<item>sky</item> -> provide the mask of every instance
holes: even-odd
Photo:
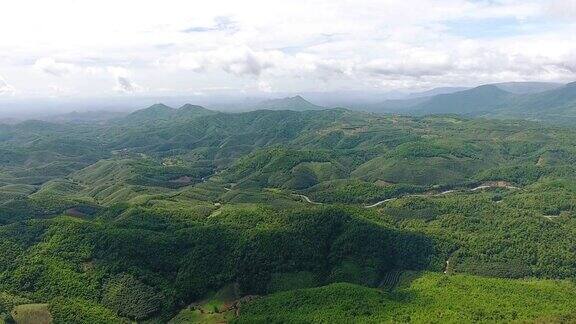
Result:
[[[152,1],[148,0],[2,0],[0,14],[0,98],[55,98],[165,96],[207,96],[228,93],[247,94],[352,91],[413,91],[448,86],[466,86],[505,81],[545,81],[568,82],[576,80],[576,0],[293,0],[289,1],[259,0],[213,0],[209,1],[179,0]]]

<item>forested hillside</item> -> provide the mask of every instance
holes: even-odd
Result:
[[[468,117],[482,117],[504,119],[523,119],[543,122],[549,124],[568,126],[574,127],[576,120],[576,83],[569,83],[564,85],[544,83],[521,82],[513,83],[491,84],[483,85],[470,89],[446,93],[435,94],[423,97],[411,97],[399,100],[390,100],[357,109],[377,112],[394,113],[419,116],[433,114],[456,114]]]
[[[53,123],[32,121],[0,126],[0,313],[8,321],[36,315],[57,323],[190,322],[337,322],[518,321],[562,322],[574,320],[576,261],[576,131],[527,121],[475,119],[446,115],[414,117],[370,114],[340,109],[318,109],[302,111],[264,110],[233,114],[213,111],[189,104],[177,109],[159,104],[113,120],[96,123]],[[497,99],[490,88],[486,96]]]

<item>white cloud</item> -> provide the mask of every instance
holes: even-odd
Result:
[[[68,97],[74,94],[73,90],[67,87],[60,86],[60,85],[53,84],[49,86],[49,96],[54,98],[67,97]]]
[[[259,81],[258,85],[258,89],[259,91],[267,93],[272,92],[272,87],[270,83],[266,81]]]
[[[251,76],[256,77],[274,66],[274,61],[280,59],[283,55],[278,51],[254,51],[244,45],[239,47],[227,47],[215,50],[201,51],[182,53],[162,59],[157,62],[158,66],[174,69],[180,69],[191,70],[195,72],[199,72],[219,70],[238,76]]]
[[[10,96],[15,94],[16,93],[16,89],[14,87],[7,83],[7,82],[1,75],[0,77],[0,96],[6,96],[6,95]]]
[[[34,67],[39,70],[45,73],[55,76],[59,77],[67,75],[75,71],[76,67],[73,64],[57,62],[53,58],[47,57],[49,58],[42,58],[35,61]]]
[[[116,80],[117,82],[116,86],[114,89],[119,92],[126,93],[133,93],[138,91],[138,86],[131,81],[131,80],[126,77],[122,77],[118,76]]]
[[[191,88],[220,87],[241,90],[250,87],[264,91],[280,91],[327,90],[365,87],[394,88],[474,84],[501,80],[569,80],[576,76],[574,57],[571,53],[576,53],[576,0],[296,0],[288,2],[257,0],[215,0],[199,4],[184,0],[172,0],[169,4],[150,0],[102,0],[97,2],[21,0],[7,2],[0,13],[0,31],[11,31],[2,33],[0,47],[0,71],[24,93],[46,89],[58,79],[58,85],[78,95],[108,95],[112,90],[125,93],[187,91]],[[263,79],[268,86],[255,87]],[[138,15],[131,14],[138,7]],[[486,36],[487,29],[494,31]]]
[[[116,83],[115,88],[114,86],[114,91],[127,94],[142,92],[144,89],[140,86],[132,81],[129,76],[130,72],[126,68],[120,67],[108,67],[107,71],[113,75],[115,79]]]
[[[231,17],[223,16],[219,16],[214,18],[213,25],[207,26],[193,26],[185,29],[183,32],[190,33],[197,33],[217,31],[225,32],[230,33],[234,33],[238,31],[239,27],[236,21],[234,21]]]
[[[545,7],[546,13],[550,14],[553,16],[566,19],[572,19],[576,18],[576,0],[550,0],[544,5]]]
[[[375,75],[394,76],[400,76],[417,77],[442,75],[448,73],[453,70],[453,63],[450,57],[447,53],[435,53],[431,51],[423,51],[419,49],[414,49],[409,52],[401,53],[400,58],[386,59],[378,59],[368,62],[365,67],[366,71]]]
[[[229,55],[223,51],[220,52],[221,66],[224,71],[237,75],[259,76],[264,71],[272,67],[273,65],[273,57],[275,53],[271,52],[255,52],[249,49],[240,49],[240,50],[233,52]]]

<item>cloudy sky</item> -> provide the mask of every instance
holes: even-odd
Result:
[[[259,0],[227,1],[151,0],[3,0],[0,15],[0,96],[15,98],[164,95],[206,95],[223,92],[254,93],[359,90],[371,91],[420,90],[441,86],[467,86],[500,81],[571,81],[576,79],[576,0],[293,0],[289,1]]]

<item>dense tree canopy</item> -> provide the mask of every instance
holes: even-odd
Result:
[[[333,311],[345,318],[418,320],[430,291],[446,294],[460,308],[455,287],[461,284],[481,292],[481,286],[510,287],[530,296],[546,289],[547,298],[562,300],[556,309],[547,303],[538,311],[509,306],[499,314],[487,300],[485,308],[475,309],[469,320],[488,321],[536,319],[538,315],[571,316],[565,296],[575,289],[567,284],[543,280],[526,289],[525,278],[569,280],[576,277],[576,166],[576,132],[527,122],[457,118],[452,116],[409,117],[372,115],[339,109],[310,111],[258,111],[228,115],[195,108],[177,112],[157,106],[105,124],[87,125],[30,122],[0,127],[0,313],[6,317],[17,304],[47,304],[55,322],[109,323],[136,320],[165,322],[181,311],[179,317],[236,316],[236,305],[240,305],[240,322],[277,320],[288,321],[330,321],[332,315],[311,311],[306,304],[322,307],[324,301],[334,300]],[[394,285],[415,271],[429,271],[419,285],[397,291]],[[280,309],[285,302],[299,313],[292,317]],[[386,305],[396,305],[401,311],[390,315]],[[357,294],[366,297],[362,303],[350,304]],[[552,285],[560,286],[558,296],[550,292]],[[271,297],[250,302],[252,295]],[[471,275],[494,277],[481,280]],[[231,289],[230,298],[220,296]],[[463,274],[452,280],[450,274]]]

